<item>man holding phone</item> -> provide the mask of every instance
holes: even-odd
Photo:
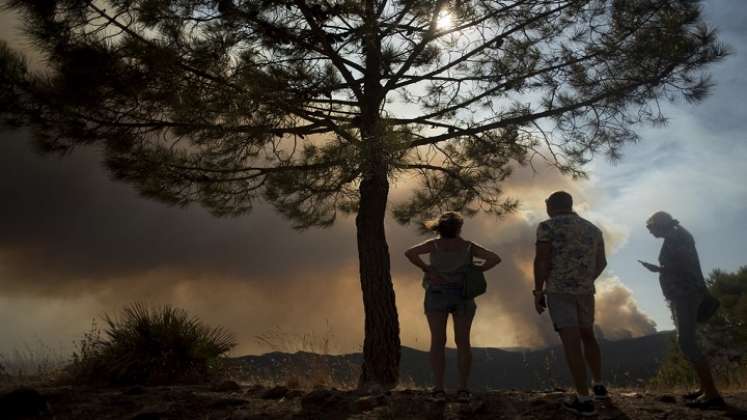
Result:
[[[563,408],[578,415],[589,416],[596,414],[587,380],[586,365],[591,369],[594,399],[607,399],[608,394],[601,378],[601,354],[594,332],[594,282],[607,265],[602,231],[593,224],[577,215],[572,209],[572,197],[567,192],[559,191],[550,195],[546,202],[549,219],[540,223],[537,229],[536,254],[534,264],[535,288],[533,292],[535,308],[540,315],[548,307],[553,324],[561,339],[569,368],[577,391],[576,397],[563,403]]]

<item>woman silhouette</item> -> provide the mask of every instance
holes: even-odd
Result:
[[[453,318],[455,341],[457,348],[459,379],[458,400],[467,401],[472,397],[468,389],[468,381],[471,364],[470,329],[476,310],[474,299],[466,299],[462,295],[464,281],[459,269],[465,265],[473,263],[473,256],[484,261],[479,267],[483,271],[487,271],[502,261],[497,254],[474,243],[463,239],[460,235],[463,222],[462,216],[455,212],[447,212],[436,220],[425,224],[429,229],[438,233],[438,237],[412,247],[405,252],[405,256],[425,273],[423,283],[426,290],[424,306],[431,334],[430,359],[434,374],[434,386],[432,397],[436,400],[445,401],[444,381],[446,330],[448,316],[451,312]],[[426,264],[421,258],[422,254],[430,254],[430,264]]]

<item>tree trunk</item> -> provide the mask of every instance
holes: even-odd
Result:
[[[365,318],[365,334],[363,350],[364,359],[359,384],[360,388],[370,388],[378,385],[388,390],[396,386],[399,374],[400,346],[398,317],[390,271],[390,259],[385,235],[384,222],[389,186],[385,170],[363,178],[360,187],[360,205],[356,220],[360,272]]]
[[[367,389],[382,387],[387,390],[397,385],[399,373],[400,351],[399,326],[394,292],[390,272],[390,261],[384,225],[389,189],[388,176],[388,163],[379,111],[385,95],[381,85],[381,43],[378,32],[376,5],[375,0],[365,0],[364,22],[366,46],[365,72],[363,85],[365,94],[360,99],[361,114],[360,129],[363,146],[363,165],[359,207],[356,219],[359,265],[365,317],[365,334],[363,350],[364,359],[358,388]]]

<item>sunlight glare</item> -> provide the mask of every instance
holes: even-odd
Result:
[[[452,19],[452,15],[446,10],[442,10],[439,14],[437,19],[436,28],[439,30],[443,30],[450,29],[453,25]]]

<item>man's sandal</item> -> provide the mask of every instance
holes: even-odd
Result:
[[[694,400],[687,402],[686,406],[690,408],[704,410],[723,410],[727,408],[726,404],[722,397],[718,396],[713,398],[706,398],[702,396]]]

